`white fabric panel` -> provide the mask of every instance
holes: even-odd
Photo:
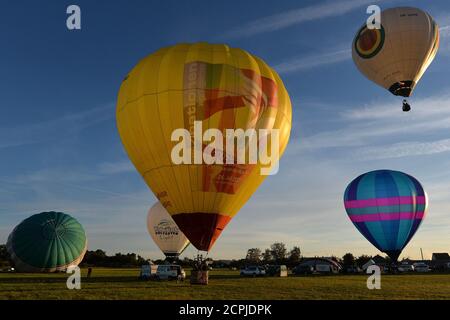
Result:
[[[438,27],[430,16],[426,13],[419,9],[407,7],[385,9],[381,14],[381,24],[384,29],[385,34],[384,43],[379,52],[370,57],[362,57],[355,48],[355,44],[358,38],[358,34],[355,38],[352,48],[352,54],[354,62],[360,71],[369,79],[383,87],[388,89],[394,84],[400,81],[411,80],[417,83],[433,59],[437,51],[437,46],[433,49],[434,43],[439,35]]]

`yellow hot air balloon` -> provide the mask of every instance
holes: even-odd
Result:
[[[260,159],[255,163],[221,163],[208,164],[195,162],[178,164],[174,163],[172,151],[180,142],[172,140],[174,131],[181,128],[190,133],[196,134],[196,123],[200,123],[203,134],[209,129],[217,129],[225,135],[227,129],[269,129],[279,132],[277,154],[281,156],[289,140],[292,112],[289,96],[278,74],[263,61],[241,49],[218,44],[196,43],[179,45],[163,48],[141,60],[124,79],[119,92],[116,113],[118,130],[129,157],[148,185],[192,244],[199,250],[209,251],[224,228],[259,186],[266,176],[260,173],[264,165]],[[198,147],[196,139],[189,140],[190,147]],[[266,140],[266,147],[275,146],[270,138]],[[201,148],[206,149],[204,143]]]
[[[439,27],[429,14],[419,9],[410,7],[389,8],[381,12],[381,25],[379,29],[369,29],[365,23],[356,34],[352,47],[352,54],[353,60],[358,68],[367,78],[388,90],[393,94],[398,96],[409,97],[412,93],[416,85],[436,55],[439,45]],[[404,111],[409,111],[409,105],[404,106]]]

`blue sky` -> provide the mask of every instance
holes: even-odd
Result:
[[[422,182],[429,195],[430,201],[428,216],[402,256],[419,257],[421,247],[428,258],[435,251],[450,252],[450,77],[450,3],[444,0],[430,1],[371,0],[313,1],[118,1],[1,1],[0,6],[0,39],[2,46],[0,53],[0,109],[0,243],[4,243],[14,226],[29,215],[48,210],[66,211],[84,223],[90,242],[90,249],[103,248],[109,253],[133,251],[153,259],[162,256],[148,235],[145,224],[147,211],[156,199],[129,161],[122,147],[115,125],[115,100],[122,79],[138,60],[161,47],[181,42],[209,41],[243,48],[262,58],[279,72],[290,94],[294,112],[291,139],[277,175],[269,177],[223,232],[209,255],[216,258],[241,258],[250,247],[266,248],[275,241],[285,242],[290,247],[300,245],[304,255],[342,255],[347,252],[374,254],[379,253],[352,225],[343,208],[342,195],[347,184],[356,176],[367,171],[384,168],[399,170],[413,175]],[[436,58],[419,84],[411,101],[413,112],[401,113],[400,99],[371,83],[360,74],[352,62],[350,48],[354,34],[366,18],[365,8],[374,2],[385,8],[404,5],[416,6],[429,12],[441,26],[441,46]],[[79,4],[82,14],[82,31],[69,31],[66,27],[66,7],[71,4]],[[184,254],[191,257],[197,252],[191,248]]]

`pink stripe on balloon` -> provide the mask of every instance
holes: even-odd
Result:
[[[352,222],[371,222],[378,221],[401,220],[423,219],[425,215],[425,211],[419,211],[415,213],[413,212],[388,213],[365,214],[359,215],[349,215]]]
[[[361,208],[375,206],[403,205],[406,204],[426,204],[426,196],[400,196],[402,197],[380,198],[376,198],[360,200],[353,200],[345,201],[345,208]]]

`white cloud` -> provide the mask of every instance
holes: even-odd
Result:
[[[99,164],[98,169],[98,171],[102,174],[115,174],[131,172],[137,171],[133,165],[130,160],[126,160],[124,161],[112,162],[108,162]]]
[[[114,116],[113,106],[107,105],[76,113],[66,115],[53,119],[41,122],[27,124],[23,124],[13,127],[4,127],[0,128],[0,148],[10,147],[43,142],[52,140],[70,135],[109,119]]]
[[[351,50],[347,49],[348,50],[336,50],[329,53],[294,58],[288,61],[286,61],[274,66],[274,69],[278,71],[281,74],[285,74],[300,71],[322,66],[336,63],[341,62],[347,60],[351,58]]]
[[[48,168],[39,170],[26,174],[20,174],[11,180],[10,182],[20,184],[25,184],[49,182],[69,182],[71,183],[76,182],[80,183],[84,182],[91,181],[98,179],[99,177],[85,170],[77,170],[73,168],[69,171],[67,168],[63,169],[55,168]]]
[[[440,28],[440,36],[442,37],[446,37],[450,36],[450,26],[444,26]]]
[[[340,114],[342,124],[345,124],[333,130],[323,131],[319,133],[301,138],[297,143],[290,144],[287,152],[296,152],[328,148],[351,147],[365,146],[372,143],[377,139],[383,137],[392,143],[407,142],[409,141],[399,141],[399,139],[406,139],[410,136],[414,137],[417,132],[426,133],[438,132],[440,130],[448,130],[450,127],[450,121],[449,94],[446,93],[434,96],[414,101],[412,105],[412,111],[405,113],[401,111],[400,101],[384,103],[380,102],[375,102],[364,107],[355,106],[348,109]],[[434,141],[422,141],[430,143]]]
[[[408,157],[413,156],[428,155],[446,152],[450,151],[450,139],[445,139],[441,140],[428,142],[408,142],[396,143],[388,146],[366,147],[358,150],[355,156],[362,160],[369,160],[384,159]]]
[[[347,0],[343,1],[328,1],[324,3],[296,9],[276,14],[252,21],[242,26],[236,28],[227,33],[225,37],[236,38],[247,37],[258,34],[282,29],[305,22],[343,15],[351,11],[370,4],[381,2],[381,0]]]
[[[410,113],[405,113],[399,112],[401,109],[401,105],[399,99],[392,102],[380,102],[376,101],[364,106],[351,108],[341,113],[341,115],[344,119],[361,121],[364,120],[377,120],[375,121],[383,120],[387,121],[399,118],[399,115],[411,119],[416,120],[433,117],[440,118],[443,116],[450,115],[450,108],[448,108],[450,99],[450,94],[445,91],[443,93],[437,95],[414,100],[411,104],[413,109]]]

